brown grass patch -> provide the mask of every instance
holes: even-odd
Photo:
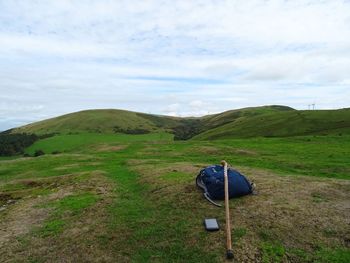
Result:
[[[108,236],[108,213],[106,210],[112,199],[112,194],[113,183],[105,177],[104,172],[96,170],[90,173],[84,180],[77,183],[73,180],[65,180],[66,184],[58,184],[53,193],[46,196],[24,198],[10,209],[4,214],[0,214],[0,254],[3,262],[25,262],[28,258],[48,262],[69,262],[114,262],[115,257],[112,254],[112,249],[104,244],[103,240],[103,236]],[[38,205],[61,199],[67,196],[88,191],[99,195],[99,201],[94,205],[84,210],[78,217],[70,214],[62,215],[67,223],[64,227],[64,231],[57,236],[41,236],[31,231],[39,226],[47,219],[50,214],[50,208],[41,208]],[[53,179],[59,180],[59,176]],[[19,237],[22,241],[18,242]],[[28,181],[30,185],[34,184]],[[66,179],[71,175],[67,175]]]
[[[72,168],[78,167],[82,164],[76,163],[71,163],[73,164],[69,164],[62,166],[54,168],[54,170],[64,170]]]
[[[198,152],[211,155],[217,155],[222,153],[222,149],[221,151],[219,148],[212,146],[195,146],[197,147],[193,147],[189,150],[192,151]]]
[[[95,145],[95,150],[98,152],[111,152],[120,151],[126,148],[128,146],[124,145],[116,145],[104,144],[100,144],[96,146]]]
[[[350,182],[346,180],[338,180],[300,176],[279,176],[267,171],[242,167],[237,168],[257,185],[258,194],[230,200],[232,233],[237,229],[244,228],[246,233],[232,244],[237,262],[261,262],[261,250],[262,235],[266,235],[271,242],[278,241],[285,247],[291,249],[301,249],[311,253],[320,245],[328,247],[339,246],[348,246],[350,238],[350,231],[349,227],[350,221]],[[221,226],[221,230],[215,233],[208,234],[208,249],[224,251],[225,241],[225,218],[224,209],[213,206],[203,198],[202,192],[195,187],[195,178],[199,171],[201,164],[177,163],[171,166],[154,168],[150,165],[142,165],[135,167],[135,171],[142,175],[142,182],[150,184],[150,199],[155,201],[165,196],[174,203],[174,209],[182,209],[189,211],[194,215],[193,235],[203,232],[202,219],[210,217],[217,218]],[[174,171],[186,172],[191,180],[185,181],[169,181],[165,182],[157,179],[160,175]],[[293,258],[294,255],[289,255],[284,261],[295,262],[299,258]]]
[[[289,248],[303,249],[307,251],[312,252],[315,246],[321,245],[332,246],[344,246],[344,240],[350,237],[350,231],[348,227],[350,220],[350,211],[345,204],[350,200],[350,182],[343,180],[337,180],[307,177],[301,176],[277,176],[271,173],[254,169],[241,168],[240,170],[249,176],[257,185],[259,194],[256,196],[248,196],[236,201],[231,201],[232,225],[247,228],[247,235],[243,237],[240,242],[242,245],[255,244],[257,251],[259,244],[259,235],[263,232],[267,232],[270,236],[270,238],[280,240],[283,245]],[[235,247],[236,254],[243,257],[245,252]],[[325,235],[326,229],[332,229],[333,236]],[[318,202],[315,202],[314,192],[318,194]],[[292,262],[297,259],[289,258]]]
[[[40,200],[33,199],[31,200],[22,200],[16,203],[13,208],[9,211],[7,211],[5,215],[1,217],[0,230],[0,247],[6,248],[6,244],[16,242],[16,238],[20,236],[28,233],[32,228],[41,224],[48,214],[46,209],[34,208],[34,207],[38,202]]]
[[[236,149],[232,147],[224,147],[220,148],[212,146],[197,146],[190,148],[189,151],[193,151],[209,155],[221,156],[224,152],[226,154],[239,155],[256,156],[259,154],[255,151],[246,149]]]
[[[241,155],[256,156],[258,155],[258,153],[252,150],[242,149],[236,149],[235,148],[234,153]]]

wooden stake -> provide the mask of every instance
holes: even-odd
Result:
[[[226,222],[226,226],[227,246],[227,251],[226,255],[228,259],[232,259],[234,255],[233,254],[231,236],[230,216],[229,209],[229,198],[228,183],[227,166],[227,162],[223,160],[221,163],[224,167],[224,178],[225,198],[225,206]]]

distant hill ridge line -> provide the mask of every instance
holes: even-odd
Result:
[[[12,129],[6,132],[15,133],[31,133],[40,135],[42,134],[57,133],[62,134],[92,132],[95,133],[115,133],[140,134],[158,132],[164,132],[173,133],[175,139],[196,139],[200,140],[217,139],[255,137],[259,136],[272,137],[291,136],[317,134],[323,135],[330,134],[350,134],[350,108],[335,110],[296,110],[288,106],[276,105],[268,105],[270,106],[253,107],[231,110],[220,113],[207,115],[200,117],[180,117],[161,115],[143,113],[117,109],[107,109],[85,110],[67,114]]]

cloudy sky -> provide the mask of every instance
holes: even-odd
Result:
[[[127,0],[65,1],[0,0],[0,130],[82,109],[105,108],[117,108],[151,113],[184,116],[195,116],[243,107],[272,104],[283,104],[299,109],[307,109],[309,104],[315,103],[318,109],[350,107],[350,1],[331,0],[301,1],[198,0],[168,1]]]

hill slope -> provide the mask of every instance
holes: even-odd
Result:
[[[180,121],[174,117],[151,115],[123,110],[107,109],[105,110],[89,110],[72,113],[34,123],[13,129],[11,133],[19,133],[19,132],[40,134],[57,133],[63,134],[72,133],[92,132],[95,133],[118,133],[139,134],[153,132],[166,131],[177,124]]]
[[[199,118],[182,118],[133,112],[129,111],[108,109],[104,110],[89,110],[77,112],[46,120],[34,123],[11,130],[11,133],[27,133],[44,134],[57,133],[61,134],[76,133],[115,133],[138,134],[160,132],[174,133],[176,139],[195,139],[202,140],[255,137],[260,136],[274,137],[319,134],[332,134],[339,133],[350,134],[350,109],[332,110],[298,111],[286,106],[274,106],[253,107],[227,111],[222,113],[204,116]]]
[[[266,114],[273,114],[283,112],[295,111],[295,109],[286,106],[274,105],[270,105],[272,106],[251,107],[233,110],[228,111],[221,113],[212,115],[208,115],[201,118],[202,127],[202,131],[204,131],[224,125],[229,123],[233,123],[235,121],[240,118],[244,118],[249,119],[258,116]]]
[[[242,138],[262,136],[267,137],[279,137],[305,135],[324,135],[340,133],[350,134],[350,109],[343,109],[339,110],[325,110],[303,111],[287,111],[273,112],[252,116],[241,116],[233,121],[215,128],[206,131],[194,137],[193,139],[206,140],[215,139],[238,138]]]
[[[147,114],[130,111],[111,109],[87,110],[68,114],[53,118],[37,122],[17,128],[13,129],[11,133],[28,133],[43,134],[58,133],[62,134],[73,133],[91,132],[96,133],[119,133],[136,134],[154,132],[174,132],[179,135],[179,139],[183,139],[183,132],[186,132],[186,139],[209,129],[214,128],[233,121],[242,116],[254,116],[266,113],[273,113],[292,109],[288,107],[280,106],[264,106],[262,107],[255,107],[233,110],[213,115],[209,115],[199,118],[181,118],[168,116]]]
[[[284,106],[275,105],[271,105],[271,106],[251,107],[233,110],[227,111],[221,113],[209,115],[204,116],[200,118],[182,118],[180,124],[174,128],[175,139],[189,139],[208,130],[233,122],[242,117],[246,117],[248,118],[264,114],[270,113],[274,113],[288,111],[295,111],[292,108]]]

